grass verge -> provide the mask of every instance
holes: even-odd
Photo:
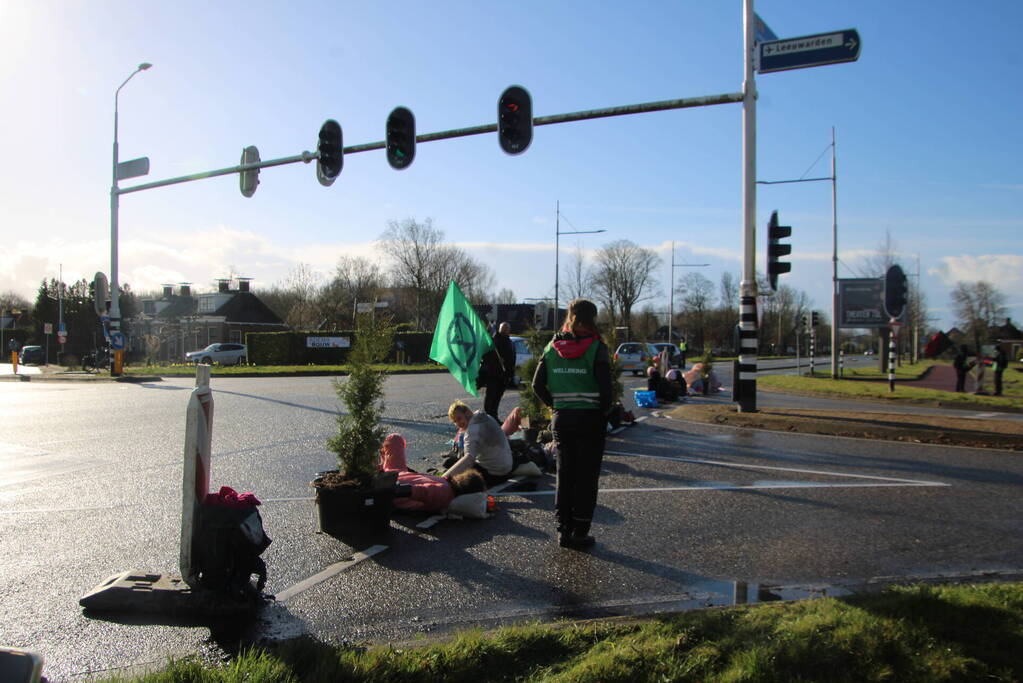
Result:
[[[252,365],[230,366],[213,365],[211,371],[213,376],[242,376],[246,377],[263,376],[324,376],[349,374],[349,365],[263,366]],[[195,364],[182,364],[178,365],[134,365],[125,367],[125,374],[143,376],[195,376],[196,368]],[[445,367],[435,363],[423,363],[419,364],[382,364],[373,367],[384,370],[390,374],[401,374],[431,372],[448,372]]]
[[[681,613],[636,620],[511,627],[491,632],[466,632],[446,642],[409,647],[336,648],[307,637],[271,648],[253,648],[221,666],[209,667],[194,659],[171,662],[164,670],[139,677],[106,680],[163,683],[258,681],[288,683],[328,681],[603,681],[904,681],[1023,680],[1023,583],[893,587],[881,592],[789,603],[774,603]]]
[[[1003,410],[1013,412],[1023,411],[1023,382],[1006,372],[1004,396],[979,395],[914,387],[898,383],[894,392],[889,392],[887,383],[881,382],[860,382],[819,377],[801,377],[786,375],[764,375],[757,378],[758,387],[771,390],[817,396],[850,398],[856,400],[894,401],[935,405],[954,408]]]

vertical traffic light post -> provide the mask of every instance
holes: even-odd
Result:
[[[888,369],[889,391],[894,392],[896,352],[896,344],[901,321],[906,308],[908,289],[906,276],[900,265],[892,265],[887,271],[885,277],[884,306],[889,319],[890,331],[888,353]]]

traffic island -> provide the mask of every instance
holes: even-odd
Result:
[[[949,417],[942,415],[899,414],[893,413],[796,409],[761,409],[754,413],[738,413],[733,405],[683,405],[663,413],[668,418],[744,428],[883,440],[1023,451],[1023,423],[1006,420]]]

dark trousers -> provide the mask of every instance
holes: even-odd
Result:
[[[1003,371],[994,371],[994,395],[1002,395],[1002,381]]]
[[[492,379],[486,381],[485,388],[484,412],[492,416],[500,425],[502,421],[498,416],[498,409],[503,395],[505,391],[505,383],[503,379]]]
[[[964,392],[965,381],[966,375],[966,371],[959,371],[957,368],[956,373],[956,392]]]
[[[569,428],[560,427],[556,416],[553,435],[558,448],[555,508],[559,531],[584,535],[589,531],[597,499],[599,478],[604,448],[606,432],[605,418],[600,411],[595,410],[581,419],[573,419]]]

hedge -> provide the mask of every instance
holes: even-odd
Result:
[[[246,342],[249,362],[258,365],[336,365],[346,363],[350,348],[310,348],[307,343],[307,338],[342,337],[353,343],[357,332],[352,330],[327,332],[319,331],[306,332],[300,331],[253,333],[246,333]],[[429,353],[434,332],[398,332],[395,336],[393,345],[386,357],[387,362],[396,362],[398,347],[403,345],[406,363],[420,363],[429,361]]]

